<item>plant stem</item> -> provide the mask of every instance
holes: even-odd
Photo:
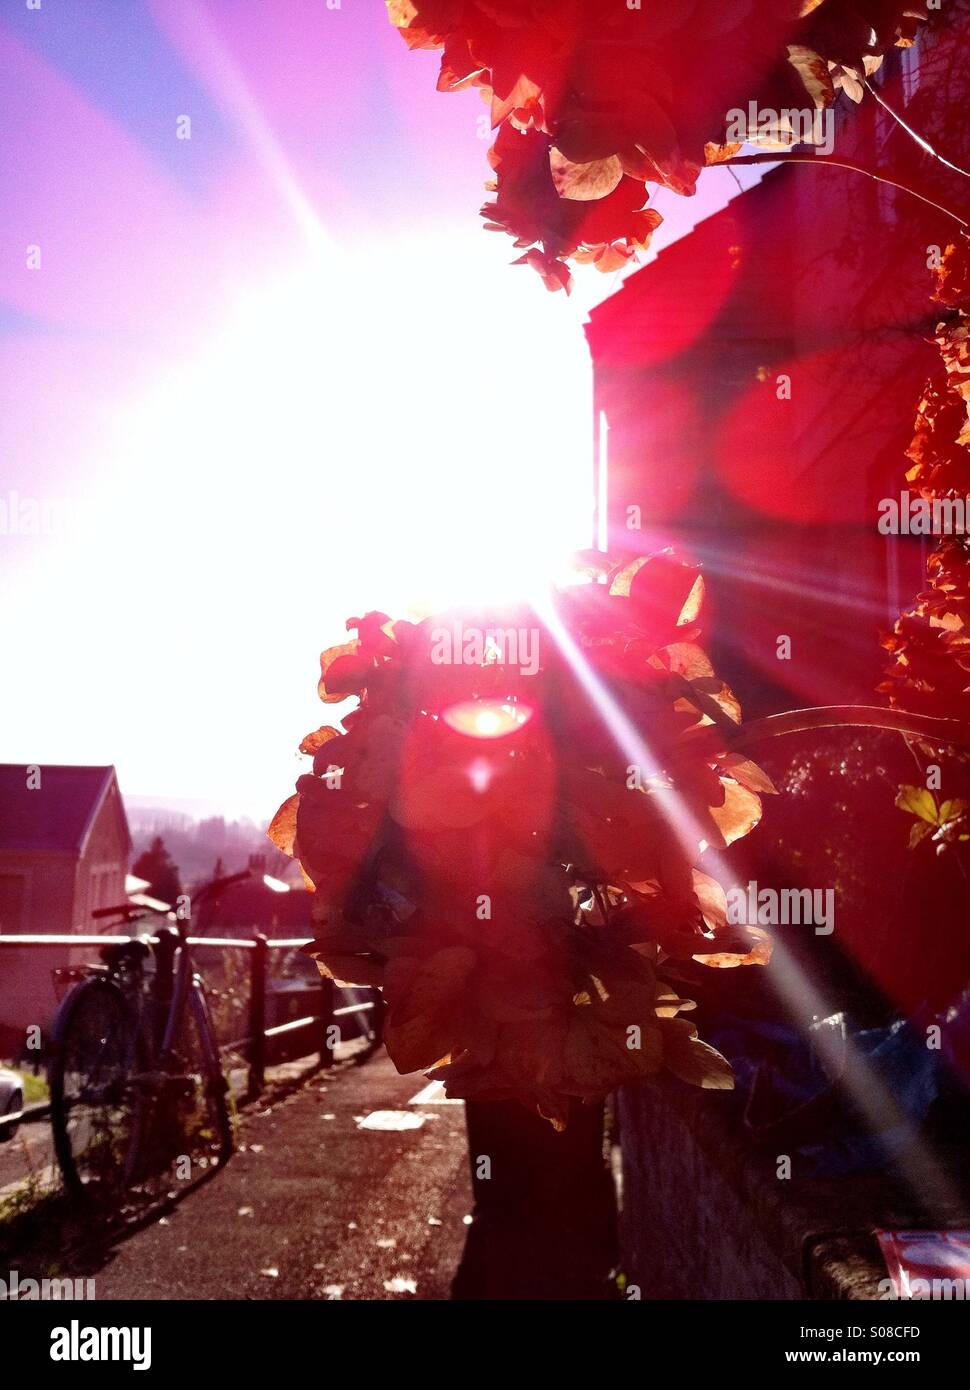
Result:
[[[814,154],[782,154],[766,153],[755,155],[738,156],[722,161],[723,165],[785,164],[793,162],[839,168],[860,174],[909,194],[949,217],[964,228],[970,227],[970,222],[949,208],[910,187],[895,180],[882,173],[875,172],[855,161]]]
[[[909,125],[902,117],[883,97],[880,92],[866,79],[864,85],[878,103],[892,118],[920,147],[924,152],[929,154],[951,170],[969,179],[970,173],[958,166],[941,154],[922,136]]]
[[[926,739],[940,746],[970,746],[970,722],[957,719],[944,719],[886,708],[855,705],[835,705],[788,711],[751,721],[738,727],[737,735],[731,739],[731,749],[739,749],[772,737],[827,728],[862,727],[894,731]]]

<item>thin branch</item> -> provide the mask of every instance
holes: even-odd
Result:
[[[865,80],[864,85],[877,102],[918,145],[927,153],[953,171],[966,178],[970,178],[970,173],[955,164],[942,155],[922,136],[912,128],[869,81]]]
[[[900,183],[884,174],[874,172],[858,162],[819,154],[782,154],[767,153],[755,155],[737,156],[720,162],[724,165],[743,165],[800,163],[839,168],[860,174],[909,194],[949,217],[964,228],[970,227],[970,222],[946,206],[904,184]]]
[[[755,720],[739,726],[737,735],[731,739],[731,749],[738,749],[773,737],[828,728],[856,727],[889,730],[925,739],[939,746],[970,746],[970,721],[937,718],[888,708],[856,705],[836,705],[788,711]]]

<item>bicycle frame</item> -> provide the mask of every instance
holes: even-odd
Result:
[[[161,982],[166,989],[167,996],[164,1000],[167,1006],[164,1027],[161,1034],[158,1052],[162,1066],[167,1067],[176,1060],[175,1043],[195,978],[188,942],[189,926],[188,921],[180,921],[174,933],[170,934],[171,950],[176,958],[173,963],[170,957],[164,967],[164,977]],[[156,956],[156,969],[162,968],[164,957],[164,953]],[[171,968],[174,962],[174,974]]]
[[[196,981],[188,942],[191,924],[191,907],[187,904],[188,909],[183,916],[180,904],[175,927],[159,932],[155,955],[156,963],[156,979],[155,998],[167,1008],[165,1023],[160,1036],[156,1033],[153,1042],[163,1067],[168,1067],[176,1061],[175,1044],[191,991]],[[249,877],[248,870],[209,882],[195,896],[196,904],[210,894]]]

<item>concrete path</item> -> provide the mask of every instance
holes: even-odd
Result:
[[[367,1063],[314,1074],[301,1088],[242,1116],[238,1151],[222,1171],[187,1194],[166,1213],[102,1254],[94,1274],[97,1299],[446,1299],[463,1247],[471,1205],[463,1105],[448,1102],[421,1077],[400,1077],[383,1051]]]

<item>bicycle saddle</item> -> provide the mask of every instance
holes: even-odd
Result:
[[[104,947],[100,953],[103,960],[110,965],[116,965],[126,960],[134,962],[143,960],[151,954],[151,947],[147,942],[141,939],[137,939],[121,944],[112,944]]]

